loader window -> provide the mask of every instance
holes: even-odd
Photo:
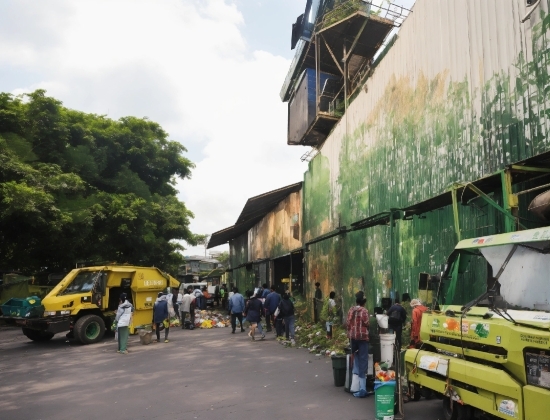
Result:
[[[89,292],[93,289],[94,281],[100,272],[98,271],[83,271],[78,274],[62,293],[64,295],[68,294],[72,294]]]

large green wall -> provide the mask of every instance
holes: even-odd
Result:
[[[304,177],[303,196],[303,221],[304,243],[337,228],[392,209],[399,209],[427,200],[448,190],[454,181],[474,181],[503,169],[509,164],[550,151],[550,104],[547,97],[550,92],[550,55],[548,3],[544,1],[527,40],[531,59],[526,60],[526,53],[520,49],[511,66],[505,66],[486,80],[473,77],[475,69],[459,78],[451,76],[452,71],[444,69],[434,74],[426,57],[419,57],[413,75],[377,76],[378,68],[369,82],[370,89],[379,80],[387,80],[379,100],[369,105],[369,93],[362,92],[348,110],[350,120],[343,118],[310,164]],[[393,226],[376,226],[340,235],[309,245],[306,255],[306,281],[310,284],[320,280],[325,297],[332,289],[343,296],[345,308],[352,304],[353,294],[361,288],[367,291],[369,309],[379,305],[380,299],[395,290],[416,295],[419,272],[437,273],[456,243],[452,206],[448,206],[405,220],[396,220]],[[459,220],[463,238],[503,232],[503,215],[480,198],[459,208]],[[475,279],[474,271],[484,276],[485,266],[477,260],[459,285],[456,298],[466,301],[482,292],[485,286]],[[521,197],[519,215],[528,220],[526,207],[533,194]],[[400,39],[382,60],[398,60]],[[499,44],[485,46],[483,53],[492,58],[499,55]],[[498,185],[490,195],[498,203],[502,204],[502,192]],[[422,19],[423,8],[416,9],[411,19]],[[526,227],[536,227],[536,222],[527,220]],[[309,297],[313,296],[313,287],[306,287]],[[498,17],[480,16],[489,21]],[[523,184],[514,188],[526,188]]]

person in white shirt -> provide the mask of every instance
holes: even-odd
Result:
[[[187,314],[189,314],[192,325],[194,325],[194,311],[195,310],[191,311],[191,307],[195,299],[194,295],[191,294],[188,289],[183,296],[180,307],[181,321],[181,328],[184,329],[185,327],[185,321]]]

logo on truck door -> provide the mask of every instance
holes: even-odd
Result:
[[[517,417],[517,411],[515,402],[511,400],[502,400],[499,405],[498,411],[506,415],[513,417]]]

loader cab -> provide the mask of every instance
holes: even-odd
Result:
[[[134,306],[134,301],[131,288],[132,280],[131,278],[122,278],[120,285],[121,286],[109,287],[109,296],[108,309],[115,310],[118,308],[119,302],[119,297],[122,293],[126,293],[128,301]]]

